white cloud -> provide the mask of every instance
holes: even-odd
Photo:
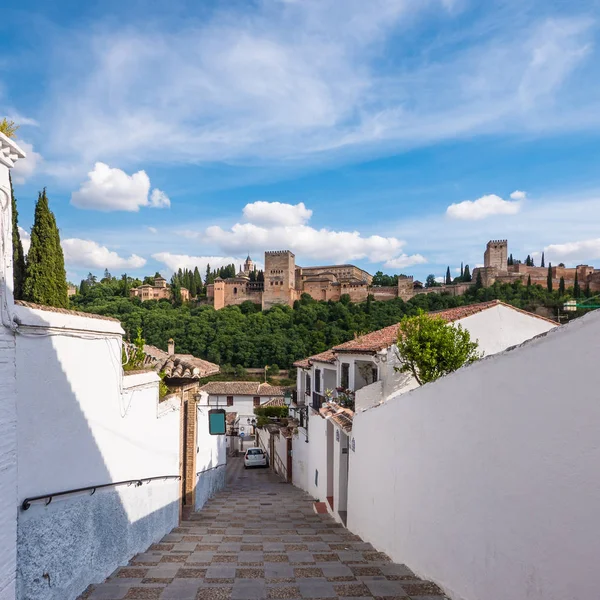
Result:
[[[307,222],[311,217],[313,211],[306,208],[303,202],[296,205],[287,204],[278,202],[257,201],[246,205],[243,210],[243,215],[247,221],[254,224],[268,226],[277,225],[286,226],[301,225]]]
[[[485,195],[474,201],[466,201],[452,204],[447,208],[446,213],[451,219],[466,220],[481,220],[491,216],[502,215],[516,215],[521,209],[521,202],[504,200],[495,194]],[[518,194],[523,194],[523,192],[518,192]]]
[[[554,264],[568,261],[573,263],[590,262],[595,259],[600,259],[600,238],[591,239],[560,244],[552,244],[545,247],[544,250],[546,265],[550,262]],[[532,255],[539,257],[541,253],[535,253]]]
[[[422,264],[426,264],[428,262],[426,258],[419,254],[410,255],[402,254],[401,256],[388,260],[384,263],[384,267],[391,268],[397,268],[399,269]]]
[[[43,161],[42,155],[35,151],[32,144],[22,140],[16,140],[16,143],[26,152],[26,157],[17,161],[11,172],[12,181],[16,184],[23,184],[28,179],[33,176],[35,172],[39,169]]]
[[[115,252],[93,241],[74,238],[62,240],[62,246],[65,258],[65,263],[71,266],[90,268],[109,269],[115,269],[124,268],[135,269],[143,267],[146,263],[145,259],[137,255],[133,254],[128,258],[124,258],[120,256]]]
[[[28,253],[30,246],[31,242],[30,233],[26,231],[26,230],[19,226],[18,227],[20,237],[25,255]]]
[[[439,276],[434,278],[437,283],[441,283],[444,284],[445,282],[445,277]]]
[[[290,249],[302,260],[330,261],[335,263],[365,259],[371,262],[396,261],[393,266],[407,266],[421,263],[426,260],[420,255],[408,256],[402,252],[404,242],[396,237],[385,237],[377,235],[363,236],[359,231],[337,231],[326,228],[316,229],[305,222],[312,213],[301,203],[295,206],[278,203],[260,202],[257,211],[254,203],[251,210],[244,210],[245,218],[256,218],[261,223],[236,223],[228,231],[219,226],[212,226],[206,229],[204,238],[216,244],[226,252],[232,254],[243,253],[249,249],[261,251],[265,249]],[[282,210],[282,215],[278,217],[278,210]],[[280,223],[296,223],[286,225]],[[265,225],[265,219],[270,223]]]
[[[171,206],[170,200],[168,196],[162,191],[157,188],[153,189],[150,197],[149,206],[156,208],[167,208]]]
[[[239,257],[207,256],[194,256],[179,254],[175,254],[166,252],[152,254],[152,258],[166,265],[171,271],[175,271],[181,268],[193,269],[197,266],[203,278],[204,278],[208,264],[212,270],[232,264],[236,265],[236,269],[243,264],[245,259]]]
[[[154,234],[158,233],[158,229],[154,227],[150,226],[147,227],[148,231],[149,231]]]
[[[71,203],[79,208],[106,211],[123,211],[138,212],[140,207],[146,207],[161,208],[170,206],[170,199],[161,191],[154,188],[149,200],[150,186],[150,180],[145,171],[141,170],[130,176],[120,169],[109,167],[106,163],[96,162],[93,170],[88,173],[88,180],[81,185],[80,189],[72,194]]]
[[[321,164],[327,159],[325,151],[347,150],[379,153],[480,134],[599,128],[595,93],[586,93],[583,87],[594,85],[594,23],[591,19],[559,16],[543,20],[536,12],[509,20],[492,6],[477,17],[457,43],[456,32],[448,24],[460,10],[459,3],[446,0],[324,0],[281,3],[238,3],[199,22],[189,19],[165,30],[128,25],[95,28],[76,37],[57,41],[58,77],[48,100],[55,148],[88,164],[107,156],[122,162],[156,160],[158,154],[168,162],[209,162],[233,159],[286,160],[310,157]],[[414,44],[415,37],[405,33],[408,26],[418,29],[430,16],[440,29],[434,43]],[[76,52],[87,67],[84,73],[65,58]],[[392,44],[395,52],[381,57]]]
[[[511,199],[520,201],[525,199],[527,195],[525,191],[516,190],[509,195]]]

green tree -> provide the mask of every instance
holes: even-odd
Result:
[[[472,281],[472,277],[470,271],[469,265],[467,264],[464,269],[464,273],[462,277],[463,281],[466,282],[470,282]]]
[[[426,279],[425,287],[429,288],[430,287],[436,287],[440,285],[436,280],[434,274],[429,274]]]
[[[578,281],[578,274],[576,270],[575,275],[575,277],[573,290],[573,294],[575,298],[580,298],[581,292],[580,285]]]
[[[514,265],[514,261],[512,253],[511,253],[508,258],[507,261],[507,265],[510,266]]]
[[[561,276],[559,282],[559,296],[563,296],[565,293],[565,284],[564,277]]]
[[[447,268],[445,280],[445,284],[448,285],[452,284],[452,279],[449,265]]]
[[[12,184],[12,180],[9,173],[9,179],[11,195],[12,215],[12,230],[13,252],[13,269],[14,291],[14,299],[23,299],[23,287],[26,273],[25,258],[21,239],[18,226],[18,212]]]
[[[413,317],[405,317],[401,320],[397,344],[399,356],[402,362],[402,366],[398,368],[401,372],[408,372],[412,374],[420,385],[435,380],[439,378],[479,359],[478,344],[471,341],[469,332],[460,325],[455,326],[440,318],[429,316],[420,310],[418,315]]]
[[[548,267],[547,282],[547,288],[548,292],[552,292],[553,288],[552,271],[551,263],[550,262]]]
[[[197,266],[194,268],[193,278],[197,295],[201,295],[203,291],[203,284],[202,279]]]
[[[530,288],[532,284],[531,280],[531,276],[529,273],[527,281],[527,287]]]
[[[59,307],[67,307],[69,302],[63,251],[61,246],[59,233],[54,215],[50,210],[45,188],[39,195],[35,210],[34,224],[31,233],[31,243],[26,268],[26,276],[23,288],[23,298],[29,301],[45,305]]]
[[[461,262],[460,275],[460,279],[463,280],[464,276],[464,268],[462,260]]]
[[[3,118],[0,122],[0,133],[3,133],[6,137],[10,138],[14,138],[17,130],[19,129],[19,126],[14,123],[13,121],[9,121],[7,118]]]
[[[545,259],[544,252],[542,252],[541,261],[541,265],[539,266],[544,267],[545,267]]]
[[[478,270],[477,275],[475,286],[475,290],[478,290],[483,288],[482,276],[481,275],[481,270]]]

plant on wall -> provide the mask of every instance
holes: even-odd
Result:
[[[342,387],[339,387],[335,389],[337,392],[336,403],[341,406],[349,409],[354,411],[355,403],[355,392],[349,389],[346,389]]]
[[[411,372],[420,385],[437,379],[479,359],[481,355],[478,351],[478,342],[471,342],[470,333],[459,325],[449,324],[441,318],[432,317],[420,311],[418,315],[413,317],[405,317],[400,323],[397,345],[399,357],[403,363],[401,367],[395,367],[399,372]]]

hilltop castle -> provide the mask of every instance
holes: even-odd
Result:
[[[243,267],[235,277],[226,279],[217,278],[214,283],[207,286],[207,295],[216,309],[249,301],[258,304],[265,310],[276,304],[292,305],[305,292],[316,300],[339,301],[342,295],[347,294],[353,302],[364,302],[370,294],[377,300],[388,300],[399,297],[407,301],[416,294],[431,292],[439,293],[445,291],[455,295],[462,294],[470,284],[462,284],[432,288],[426,288],[412,277],[400,276],[397,286],[384,287],[371,285],[373,277],[367,272],[351,264],[307,267],[301,267],[295,264],[295,256],[291,251],[265,251],[264,274],[264,281],[250,281],[250,274],[254,267],[254,263],[248,255]]]
[[[508,253],[507,240],[491,240],[487,244],[484,256],[484,266],[473,270],[473,282],[477,279],[478,273],[481,273],[481,279],[484,287],[488,287],[497,281],[504,283],[512,283],[519,280],[526,284],[530,276],[532,285],[538,284],[547,287],[548,267],[542,267],[528,266],[520,262],[508,265]],[[574,287],[576,273],[579,286],[583,290],[589,287],[589,291],[596,292],[600,291],[600,270],[588,265],[578,265],[572,269],[562,266],[551,266],[553,288],[558,289],[560,278],[564,279],[565,288]]]

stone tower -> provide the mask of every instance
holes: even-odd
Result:
[[[291,306],[296,298],[295,287],[295,257],[293,253],[289,251],[265,251],[264,290],[262,298],[262,303],[263,311],[276,304],[286,304]]]
[[[244,264],[243,272],[247,275],[249,276],[250,274],[254,269],[254,264],[250,256],[248,255],[246,260]]]
[[[487,245],[484,255],[484,267],[492,267],[501,272],[507,272],[507,261],[508,257],[507,246],[507,240],[490,240]]]
[[[219,277],[217,277],[214,282],[214,292],[213,305],[216,310],[219,310],[225,306],[225,283],[223,279]]]

